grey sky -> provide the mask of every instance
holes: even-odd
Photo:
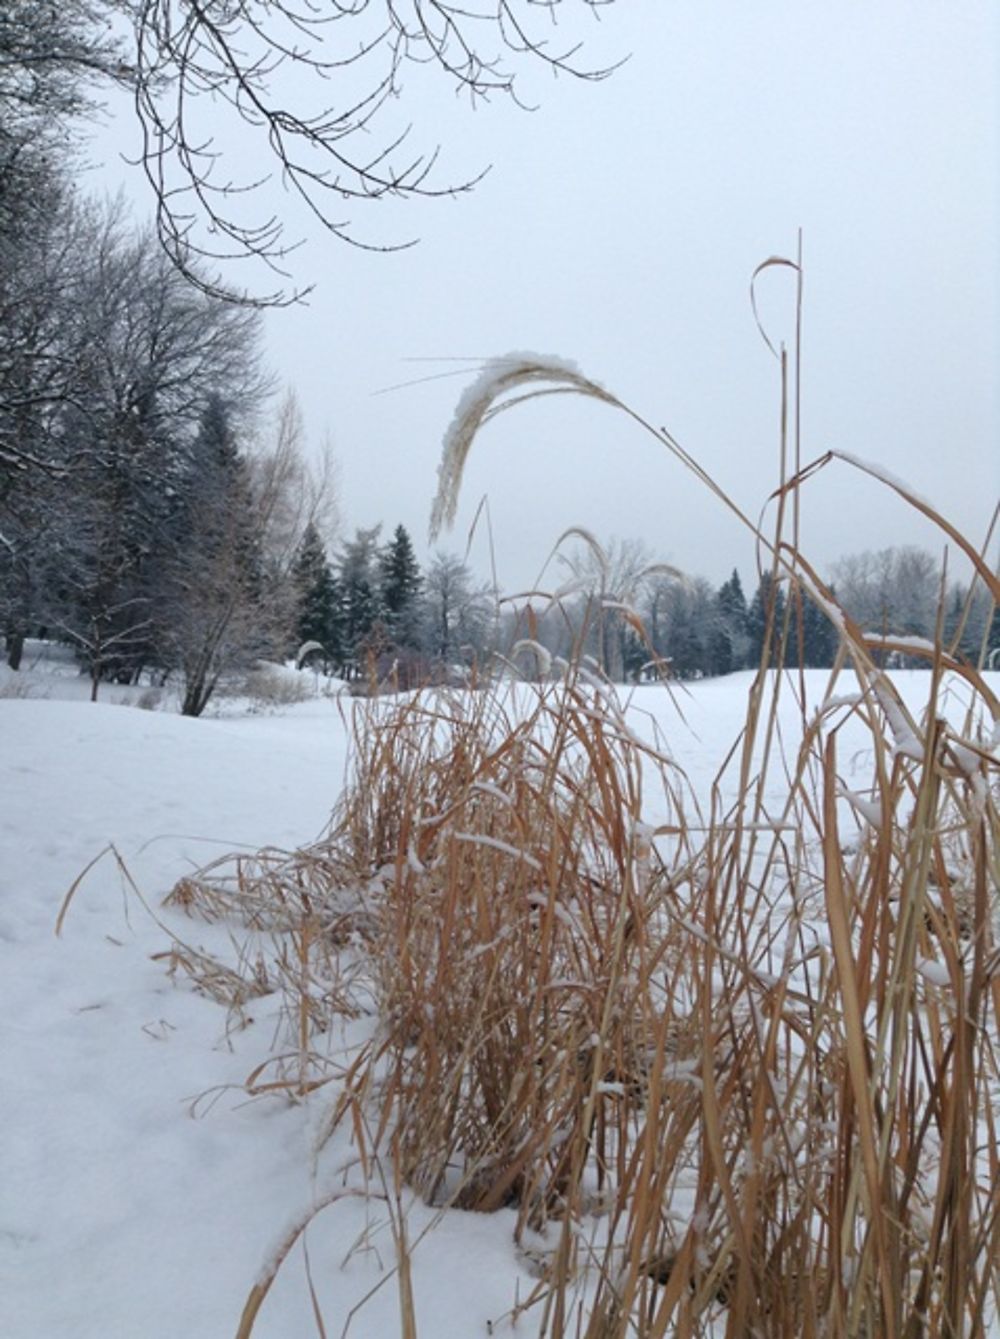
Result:
[[[777,478],[778,368],[755,329],[748,300],[749,274],[769,254],[794,255],[798,227],[804,230],[805,282],[803,458],[839,445],[909,480],[973,537],[981,536],[1000,491],[998,244],[1000,240],[1000,12],[991,0],[960,3],[698,3],[694,0],[622,0],[582,28],[595,66],[632,52],[627,65],[599,86],[539,77],[523,90],[540,108],[529,115],[502,101],[473,113],[416,85],[407,109],[422,146],[443,145],[440,181],[458,181],[491,161],[494,169],[472,195],[426,204],[386,203],[353,211],[357,232],[374,240],[421,235],[418,248],[373,256],[325,239],[315,227],[295,262],[297,279],[317,283],[308,305],[267,315],[268,361],[298,393],[312,443],[329,435],[339,464],[342,507],[348,526],[402,522],[424,543],[442,436],[465,381],[457,375],[380,394],[381,389],[462,366],[455,362],[527,349],[570,359],[656,424],[665,426],[755,516]],[[444,542],[459,552],[480,497],[489,494],[501,583],[510,590],[532,581],[557,535],[569,525],[646,540],[655,556],[720,582],[735,564],[751,580],[753,547],[714,500],[633,425],[597,404],[561,398],[501,416],[473,450],[455,534]],[[902,542],[940,546],[929,526],[873,483],[837,465],[809,485],[804,502],[804,550],[822,571],[841,553]],[[764,318],[777,338],[791,338],[792,279],[770,272],[760,286]],[[487,571],[485,538],[473,546],[475,566]],[[101,178],[112,183],[124,175],[111,164]],[[103,155],[114,136],[95,141]]]

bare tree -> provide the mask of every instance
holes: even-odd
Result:
[[[0,226],[0,503],[25,476],[53,470],[51,439],[56,409],[72,397],[78,382],[78,364],[74,351],[73,328],[81,304],[80,285],[91,255],[92,234],[89,211],[79,205],[63,177],[36,158],[26,158],[18,165],[20,187],[26,194],[10,200]]]
[[[0,196],[5,165],[15,150],[39,135],[49,136],[94,110],[102,84],[130,87],[143,134],[142,166],[155,196],[157,233],[173,263],[198,286],[244,299],[207,274],[197,261],[255,257],[283,276],[278,290],[260,298],[264,303],[294,300],[284,289],[284,264],[290,249],[281,219],[253,193],[272,175],[332,236],[354,245],[381,250],[352,228],[350,207],[390,197],[444,196],[467,190],[478,180],[438,181],[436,146],[415,146],[411,126],[399,115],[408,75],[419,71],[475,102],[503,94],[518,100],[515,80],[529,64],[585,79],[600,79],[607,71],[580,65],[578,39],[555,40],[554,23],[597,14],[616,0],[325,0],[6,0],[0,8]],[[124,21],[133,25],[135,49],[125,53]],[[232,164],[255,164],[244,176]]]
[[[309,463],[305,457],[305,431],[300,408],[294,390],[288,389],[263,435],[248,454],[247,463],[255,495],[262,500],[261,535],[269,565],[284,576],[290,572],[297,558],[304,533],[311,525],[326,544],[336,542],[340,528],[336,464],[329,443],[311,453]]]
[[[912,545],[844,556],[833,566],[832,579],[843,607],[865,630],[877,634],[914,635],[928,637],[933,635],[936,609],[940,593],[940,570],[934,556]]]
[[[0,481],[0,633],[5,637],[8,665],[17,670],[36,601],[38,560],[49,544],[53,482],[59,471],[54,460],[53,430],[58,410],[74,384],[75,369],[67,348],[66,325],[85,252],[77,211],[62,180],[35,159],[19,163],[20,185],[28,193],[4,200],[0,191]]]
[[[667,665],[672,676],[682,679],[697,677],[711,671],[711,641],[713,632],[718,625],[715,595],[710,585],[703,577],[660,574],[644,585],[642,610],[653,652]]]
[[[426,653],[436,660],[446,664],[458,660],[470,662],[481,657],[489,647],[490,631],[495,621],[495,599],[488,585],[475,583],[467,565],[455,555],[438,552],[433,558],[425,574],[422,602],[423,642]]]
[[[49,148],[75,118],[93,114],[97,108],[96,94],[102,84],[131,82],[134,73],[125,61],[123,45],[111,30],[110,18],[127,10],[127,0],[5,0],[0,8],[0,175],[25,148],[37,151],[41,140]]]
[[[145,658],[151,625],[145,570],[136,543],[136,519],[131,498],[126,496],[114,475],[87,472],[85,487],[69,500],[59,497],[66,485],[58,481],[47,493],[54,512],[36,556],[36,567],[27,575],[39,589],[39,601],[33,612],[62,639],[74,647],[91,680],[91,700],[96,702],[101,681],[131,677],[135,665]]]
[[[613,540],[603,545],[590,532],[575,530],[568,533],[582,541],[575,552],[561,557],[586,597],[585,624],[590,630],[595,659],[605,674],[615,682],[624,679],[630,621],[638,620],[640,603],[651,584],[658,579],[675,581],[680,579],[680,573],[668,565],[654,561],[647,546],[638,539]]]
[[[267,207],[254,218],[242,208],[269,171],[237,177],[219,143],[236,132],[261,146],[243,155],[244,162],[270,162],[287,190],[338,240],[375,249],[352,229],[350,206],[390,197],[453,195],[470,188],[475,181],[439,183],[434,172],[438,149],[412,146],[411,126],[399,118],[399,103],[409,69],[419,65],[473,102],[502,94],[516,98],[517,71],[526,63],[540,63],[555,72],[593,80],[609,72],[578,65],[579,41],[553,42],[553,23],[570,8],[593,17],[615,0],[330,0],[325,5],[303,0],[138,0],[136,7],[136,104],[144,132],[143,165],[156,197],[158,233],[173,261],[199,284],[205,277],[187,263],[194,253],[223,260],[252,254],[279,271],[289,250],[281,220]],[[285,301],[281,291],[264,300]]]

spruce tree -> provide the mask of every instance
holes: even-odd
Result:
[[[713,631],[709,641],[710,672],[714,674],[725,674],[746,664],[749,648],[747,604],[738,572],[734,569],[731,576],[718,590],[715,597],[715,614]]]
[[[735,568],[731,576],[718,590],[717,599],[719,610],[727,626],[734,632],[746,633],[747,604],[738,572]]]
[[[713,676],[719,676],[731,673],[734,668],[734,661],[732,640],[730,634],[724,625],[716,625],[709,638],[708,649],[708,672]]]
[[[749,608],[747,618],[747,626],[749,638],[749,663],[751,667],[764,663],[772,668],[777,665],[784,616],[785,602],[783,590],[774,581],[770,573],[764,572]],[[764,658],[765,640],[770,625],[770,637],[766,659]]]
[[[294,564],[293,579],[298,598],[298,613],[296,625],[297,647],[309,642],[317,642],[322,646],[328,663],[339,664],[342,658],[340,595],[339,588],[319,533],[314,524],[310,523],[306,529]]]
[[[182,714],[200,716],[224,674],[249,667],[257,657],[279,653],[288,629],[277,643],[267,613],[269,600],[268,581],[259,540],[259,517],[247,462],[240,451],[227,403],[216,393],[206,403],[192,451],[191,464],[178,515],[179,542],[165,578],[157,612],[161,653],[165,666],[179,669],[183,679]]]
[[[996,668],[996,660],[995,653],[1000,652],[1000,607],[992,607],[992,612],[990,616],[989,629],[987,636],[987,644],[988,664],[990,668]]]
[[[803,662],[806,667],[828,667],[832,666],[837,647],[837,634],[830,620],[820,607],[811,599],[803,595],[803,644],[804,658]]]
[[[672,630],[670,653],[670,666],[672,674],[679,679],[687,680],[700,677],[705,671],[707,660],[706,651],[701,637],[699,623],[686,609],[677,619]]]
[[[376,526],[369,529],[357,529],[353,540],[343,545],[338,562],[338,578],[341,596],[343,653],[348,674],[360,670],[366,641],[381,616],[377,564],[378,553],[377,542],[381,526]]]
[[[418,603],[423,582],[410,537],[403,525],[398,525],[391,540],[379,555],[379,586],[382,617],[392,641],[399,647],[415,647],[419,641],[419,608]]]

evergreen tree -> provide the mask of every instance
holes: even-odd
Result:
[[[379,587],[382,616],[389,636],[398,647],[415,647],[419,640],[419,598],[423,582],[410,537],[403,525],[398,525],[391,540],[379,555]]]
[[[772,668],[777,665],[784,617],[785,603],[784,594],[779,585],[775,583],[770,573],[764,572],[748,609],[747,624],[749,643],[749,666],[754,667],[764,663]],[[765,661],[765,641],[770,627],[770,637]]]
[[[731,576],[719,589],[715,596],[714,627],[709,639],[708,651],[709,661],[709,672],[713,674],[726,674],[746,663],[749,647],[747,604],[738,572],[734,569]]]
[[[708,659],[701,635],[701,624],[689,607],[681,611],[673,625],[670,644],[670,670],[675,677],[686,680],[700,677],[705,671]]]
[[[355,538],[343,546],[338,562],[338,580],[340,589],[342,617],[342,645],[347,677],[359,672],[364,654],[365,644],[381,615],[378,576],[378,538],[381,525],[367,529],[356,529]]]
[[[340,592],[319,533],[314,524],[308,523],[294,564],[293,578],[298,604],[296,631],[297,647],[313,640],[323,647],[328,662],[339,664],[342,660]]]
[[[998,657],[993,654],[1000,645],[1000,610],[994,605],[989,592],[983,584],[977,581],[972,589],[961,583],[953,584],[947,602],[944,620],[944,641],[974,664],[985,653],[988,665],[996,669]]]
[[[242,584],[251,593],[261,577],[259,545],[254,523],[251,485],[247,464],[239,448],[229,409],[220,394],[214,392],[209,397],[202,414],[192,453],[192,467],[186,482],[188,494],[187,507],[191,530],[189,542],[202,558],[210,562],[228,552],[240,570]]]
[[[177,522],[182,539],[164,582],[164,595],[158,605],[161,655],[166,666],[180,669],[184,686],[182,714],[200,716],[225,672],[246,668],[261,656],[279,654],[286,634],[270,616],[275,607],[261,552],[258,511],[247,464],[239,448],[225,401],[214,393],[206,404],[193,447]]]
[[[154,597],[172,504],[159,475],[175,459],[177,445],[160,417],[156,394],[146,382],[137,382],[119,403],[96,403],[86,412],[71,405],[63,415],[59,442],[66,457],[75,458],[72,495],[61,512],[45,579],[46,613],[65,640],[75,647],[91,676],[93,698],[102,679],[133,680],[152,657]]]
[[[992,612],[989,623],[989,630],[987,636],[987,643],[988,665],[992,668],[996,668],[996,661],[993,654],[1000,652],[1000,607],[992,606]]]
[[[732,640],[729,632],[723,624],[717,624],[711,632],[707,649],[708,661],[708,674],[715,676],[730,674],[734,668],[734,660]]]
[[[745,634],[748,610],[746,601],[738,571],[734,569],[730,578],[718,589],[717,600],[719,611],[727,627],[734,633]]]
[[[623,668],[626,681],[639,682],[644,668],[649,660],[649,649],[644,640],[630,627],[624,632],[622,656]]]
[[[802,641],[804,658],[802,663],[807,667],[831,667],[836,653],[838,639],[836,631],[826,614],[814,601],[803,594],[802,610],[803,618],[803,630]]]

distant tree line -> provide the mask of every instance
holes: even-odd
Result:
[[[655,562],[644,545],[631,539],[602,545],[591,538],[581,551],[565,560],[572,576],[556,601],[532,599],[507,616],[505,643],[525,642],[522,667],[530,670],[541,649],[548,658],[585,654],[610,678],[620,681],[667,673],[678,679],[712,677],[765,664],[824,668],[833,664],[840,636],[826,612],[803,590],[764,573],[748,598],[736,569],[720,587]],[[845,557],[834,565],[829,582],[838,603],[866,634],[933,641],[940,626],[945,645],[974,663],[1000,648],[1000,617],[983,586],[945,581],[937,559],[919,548],[903,546]],[[874,658],[918,666],[928,662],[900,651],[883,652],[873,643]]]
[[[8,666],[19,668],[27,637],[41,633],[73,646],[97,696],[101,682],[152,678],[179,683],[183,712],[199,715],[222,680],[262,659],[285,659],[306,639],[320,643],[326,663],[347,677],[359,677],[373,663],[393,655],[410,676],[481,654],[495,629],[495,602],[459,559],[439,553],[422,574],[403,526],[383,545],[379,527],[359,531],[328,559],[330,489],[303,464],[298,414],[290,398],[270,418],[263,412],[273,388],[262,371],[259,318],[250,310],[220,301],[185,281],[148,233],[133,231],[118,209],[83,202],[56,170],[30,158],[0,178],[0,620]]]
[[[180,684],[183,711],[198,715],[222,681],[261,659],[286,658],[311,641],[324,664],[347,678],[391,674],[397,683],[421,682],[525,640],[549,657],[586,654],[614,681],[667,671],[680,679],[719,675],[783,658],[787,665],[828,666],[836,653],[837,632],[816,603],[765,574],[748,596],[736,571],[719,588],[663,565],[635,540],[602,544],[583,535],[558,600],[505,607],[454,555],[437,554],[422,572],[403,526],[384,542],[377,526],[335,543],[328,484],[305,468],[294,401],[267,415],[273,388],[262,368],[259,317],[186,280],[148,232],[133,229],[119,207],[94,205],[77,194],[45,113],[0,118],[0,629],[9,666],[20,666],[27,637],[43,633],[73,645],[97,696],[101,682],[155,677]],[[937,559],[917,548],[893,548],[843,558],[830,575],[839,601],[866,632],[931,639],[941,627],[947,644],[973,660],[998,648],[998,619],[985,591],[945,581]],[[10,110],[19,88],[0,79],[0,101]],[[72,80],[51,96],[72,102]]]
[[[713,677],[760,665],[767,654],[768,663],[777,664],[784,638],[783,664],[832,665],[838,642],[836,631],[823,612],[811,601],[795,601],[786,627],[785,592],[766,573],[748,600],[737,570],[717,589],[700,576],[690,576],[651,561],[644,545],[635,541],[614,542],[568,561],[575,578],[568,595],[542,605],[535,601],[517,617],[529,636],[525,655],[532,657],[531,641],[562,660],[577,654],[588,656],[605,675],[618,682],[666,675],[680,679]]]

